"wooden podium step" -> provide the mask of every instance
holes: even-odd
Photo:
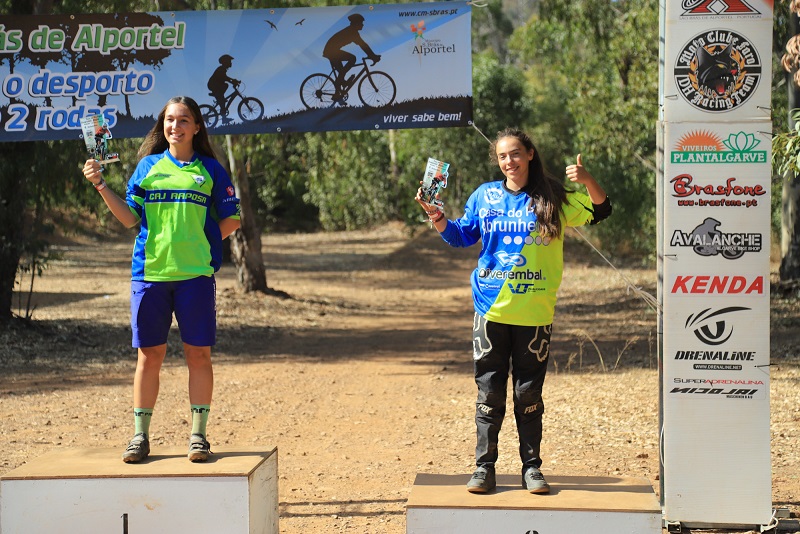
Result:
[[[407,534],[444,534],[448,533],[471,534],[488,533],[551,534],[661,534],[661,509],[649,480],[645,478],[612,477],[558,476],[544,472],[552,492],[546,495],[533,495],[522,489],[520,475],[497,475],[497,491],[481,495],[472,494],[466,491],[466,484],[471,475],[418,474],[407,503]]]
[[[31,532],[103,532],[107,533],[166,532],[209,532],[253,534],[278,534],[278,492],[277,447],[267,451],[247,448],[212,448],[213,454],[206,463],[193,463],[188,460],[186,448],[156,448],[144,462],[128,465],[121,461],[121,449],[61,449],[52,451],[0,477],[0,534]]]

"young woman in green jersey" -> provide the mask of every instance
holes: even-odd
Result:
[[[548,493],[550,488],[540,470],[542,463],[540,452],[544,406],[542,390],[548,363],[550,338],[557,292],[563,271],[563,234],[565,227],[596,223],[610,215],[611,205],[603,189],[583,166],[579,154],[575,165],[566,166],[566,178],[585,187],[587,194],[567,189],[562,180],[545,172],[537,149],[525,133],[515,128],[499,132],[489,151],[492,159],[498,165],[505,179],[481,184],[470,196],[461,219],[448,220],[441,210],[422,201],[420,189],[416,198],[445,242],[455,247],[465,247],[481,242],[478,264],[471,277],[475,313],[473,325],[474,375],[478,390],[475,419],[477,429],[476,468],[466,487],[471,493],[485,493],[496,488],[495,466],[498,456],[498,436],[505,416],[508,375],[512,374],[514,414],[519,438],[519,452],[522,463],[522,487],[532,493]]]
[[[181,96],[170,99],[159,114],[156,124],[146,136],[139,150],[139,162],[128,183],[125,198],[116,195],[103,180],[99,163],[92,159],[86,161],[83,170],[85,176],[99,192],[113,215],[126,227],[141,226],[135,241],[132,264],[131,307],[132,344],[138,352],[133,395],[135,434],[122,456],[125,463],[138,462],[150,455],[149,428],[159,389],[159,375],[166,353],[167,335],[174,315],[179,327],[189,374],[189,399],[193,416],[188,456],[191,461],[206,461],[211,451],[206,436],[206,426],[213,389],[211,347],[216,341],[215,273],[221,265],[222,241],[239,227],[239,203],[229,177],[215,156],[197,103],[189,97]]]

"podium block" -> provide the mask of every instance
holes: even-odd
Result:
[[[252,534],[278,534],[278,491],[277,448],[267,451],[239,448],[215,448],[207,463],[193,463],[188,460],[186,448],[156,448],[143,463],[123,464],[120,449],[74,449],[54,450],[0,477],[0,534],[102,532],[135,533],[142,532]]]
[[[552,493],[545,495],[533,495],[522,489],[520,475],[497,475],[497,490],[487,494],[470,494],[465,487],[471,475],[418,474],[407,503],[407,534],[481,534],[499,532],[537,534],[661,534],[661,509],[649,480],[644,478],[565,476],[546,475]]]

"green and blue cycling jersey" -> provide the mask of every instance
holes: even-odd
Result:
[[[190,163],[184,164],[175,159],[168,150],[163,153],[146,156],[140,160],[127,186],[126,201],[130,208],[140,219],[140,229],[134,244],[132,267],[132,280],[155,282],[180,281],[202,276],[210,276],[220,268],[222,257],[222,239],[218,221],[230,217],[238,219],[240,207],[231,181],[221,164],[213,158],[196,154]]]
[[[509,190],[502,180],[483,184],[475,190],[466,203],[463,218],[449,221],[441,235],[445,242],[455,247],[466,247],[482,241],[478,265],[470,276],[475,312],[493,322],[524,326],[539,326],[552,324],[554,315],[557,291],[562,280],[563,264],[563,238],[542,237],[538,230],[537,217],[529,207],[530,197],[526,192]],[[589,196],[578,192],[569,192],[563,208],[562,227],[585,225],[593,220],[593,206]]]

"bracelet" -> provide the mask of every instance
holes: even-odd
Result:
[[[445,213],[440,211],[439,213],[439,217],[438,217],[435,219],[429,219],[430,222],[434,224],[439,222],[445,218]]]
[[[99,192],[106,188],[106,184],[105,180],[101,178],[101,181],[96,184],[93,184],[94,188]]]

